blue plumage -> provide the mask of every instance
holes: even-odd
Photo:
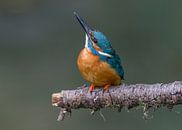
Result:
[[[121,61],[119,57],[116,53],[114,49],[112,47],[109,41],[103,33],[98,31],[94,31],[93,34],[94,37],[97,41],[96,45],[97,43],[97,45],[102,51],[103,52],[108,54],[112,56],[110,57],[106,56],[101,54],[97,52],[93,46],[93,45],[89,39],[89,47],[93,54],[97,55],[99,56],[101,60],[105,61],[110,64],[111,67],[114,68],[122,79],[124,78],[124,71],[122,66],[121,65]]]
[[[116,53],[113,57],[114,58],[107,58],[106,60],[117,72],[122,79],[124,79],[124,71],[122,65],[121,67],[121,62],[119,57]]]
[[[103,51],[104,52],[112,55],[116,52],[115,51],[112,47],[109,41],[103,33],[98,31],[94,31],[94,33],[93,33],[96,40],[97,40],[97,44]]]

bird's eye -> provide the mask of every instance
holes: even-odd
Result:
[[[94,37],[93,32],[90,32],[90,36],[92,41],[95,43],[97,43],[97,39]]]
[[[98,43],[97,42],[96,38],[92,38],[92,40],[94,43]]]

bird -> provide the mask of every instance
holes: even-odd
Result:
[[[108,90],[110,86],[117,86],[121,84],[121,80],[124,80],[124,70],[121,64],[121,60],[119,56],[116,52],[114,48],[112,46],[110,42],[105,35],[101,32],[95,29],[90,27],[75,11],[74,14],[84,31],[86,36],[85,41],[85,45],[83,49],[80,52],[77,59],[77,65],[80,72],[83,78],[87,81],[91,83],[91,84],[88,90],[92,92],[96,87],[100,87],[104,90]]]

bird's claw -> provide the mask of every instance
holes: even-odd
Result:
[[[94,90],[95,86],[92,84],[89,88],[89,92],[92,92]]]

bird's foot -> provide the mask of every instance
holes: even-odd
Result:
[[[109,87],[112,85],[105,85],[103,89],[104,93],[106,90],[108,92],[109,91]]]
[[[95,86],[92,84],[89,88],[89,92],[92,92],[94,90]]]

